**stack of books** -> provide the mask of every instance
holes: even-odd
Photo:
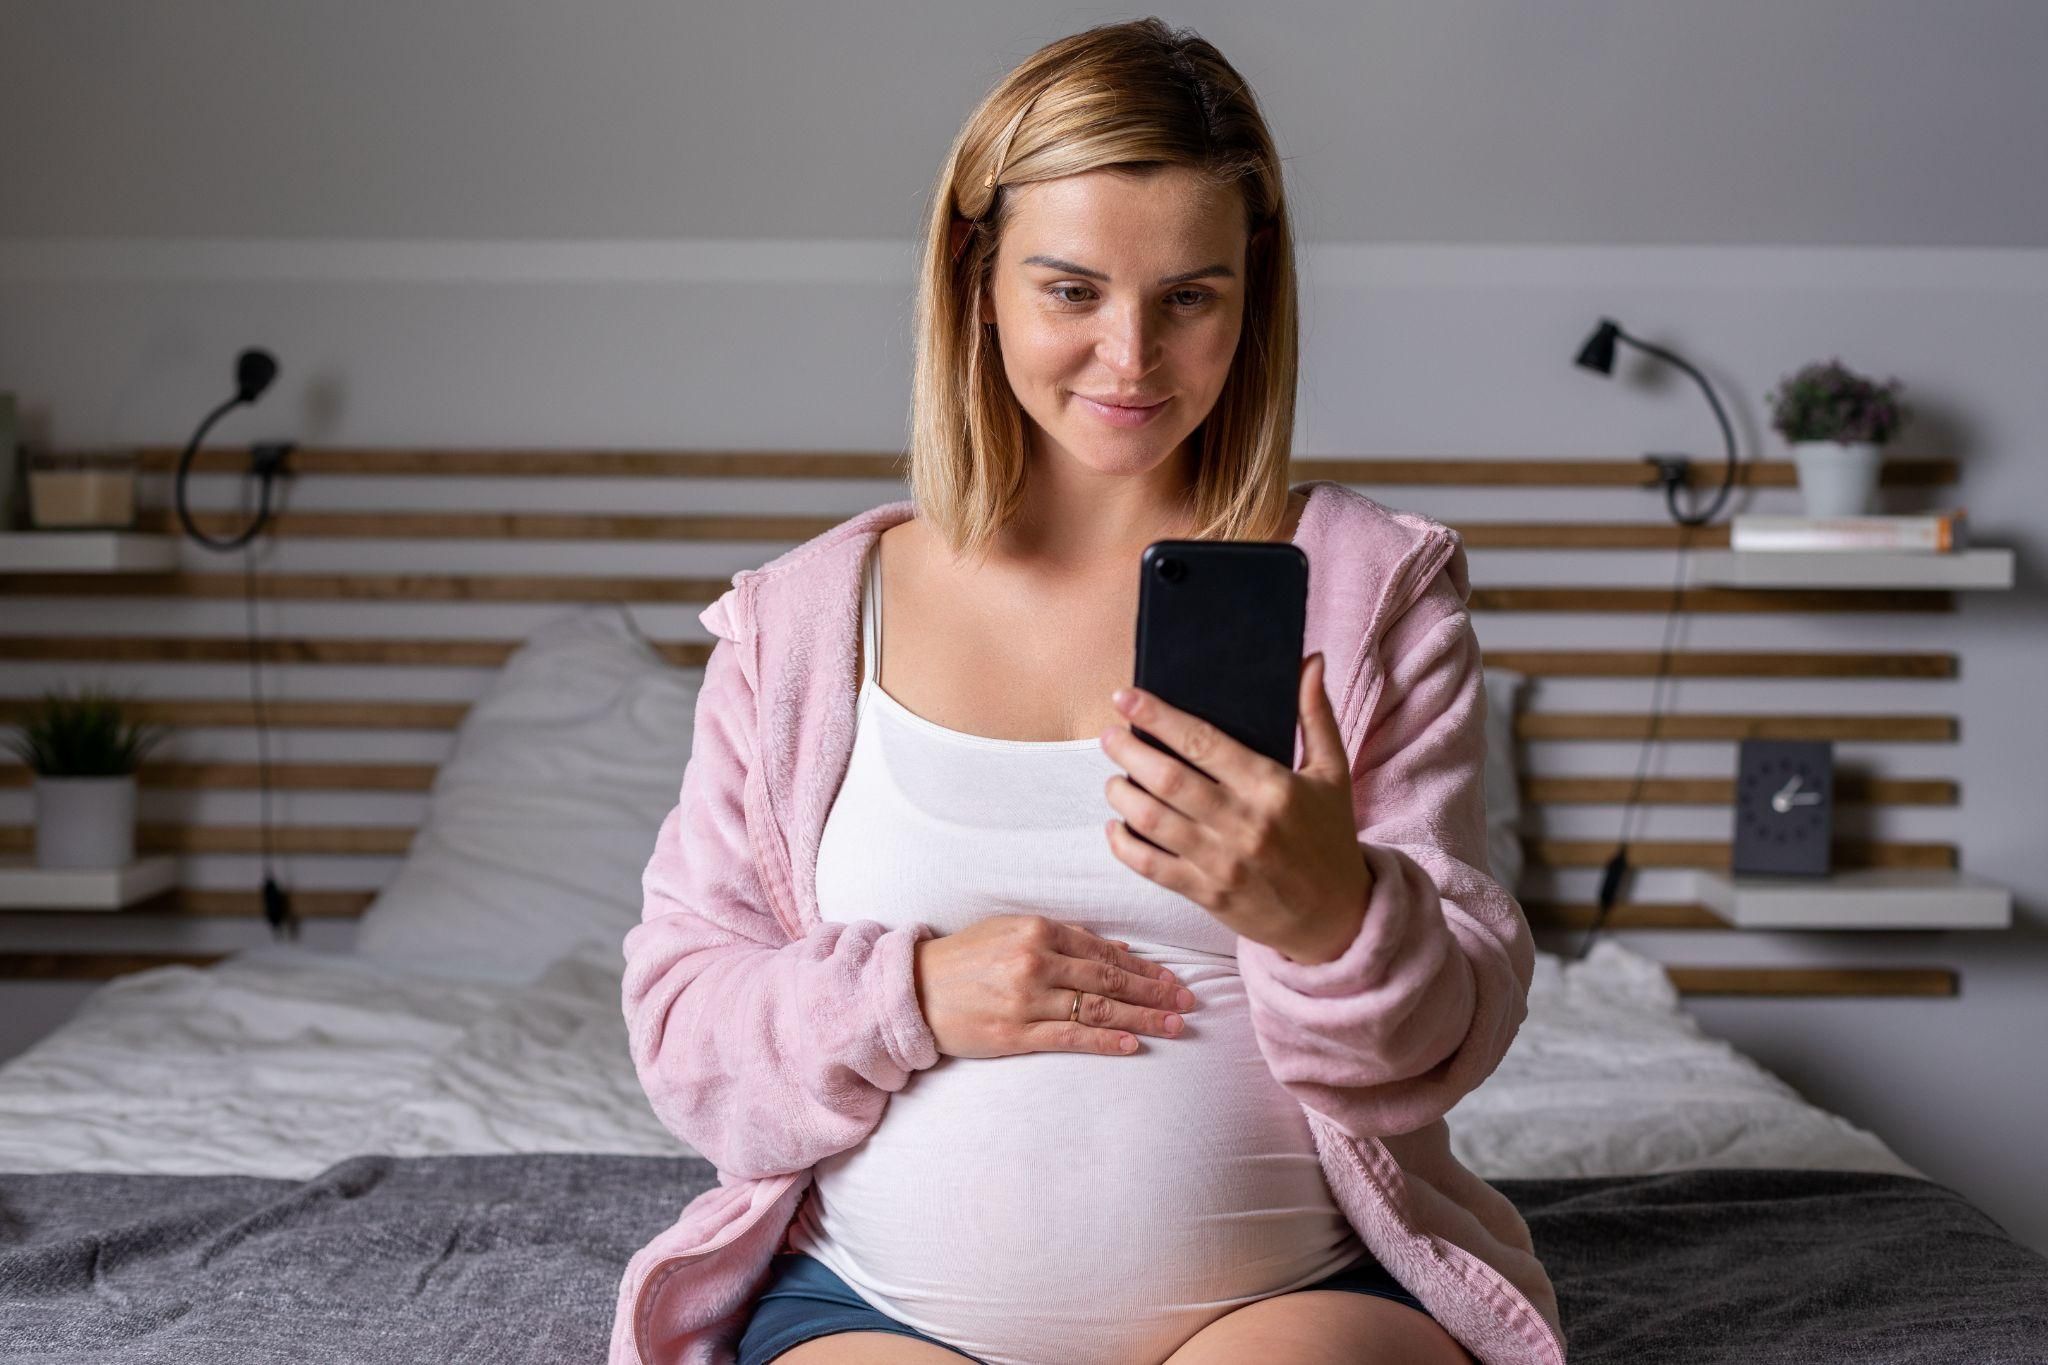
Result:
[[[1730,548],[1737,551],[1883,551],[1953,553],[1966,548],[1965,509],[1960,507],[1927,514],[1812,517],[1782,515],[1735,515],[1730,522]]]

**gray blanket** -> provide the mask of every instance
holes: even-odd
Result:
[[[230,1362],[601,1362],[620,1277],[628,1258],[716,1178],[707,1164],[691,1158],[553,1154],[348,1159],[309,1179],[81,1174],[0,1174],[0,1360],[225,1365]],[[1896,1176],[1836,1172],[1719,1170],[1637,1177],[1495,1181],[1524,1213],[1559,1292],[1573,1365],[1613,1362],[1843,1362],[1942,1365],[2048,1362],[2048,1259],[2021,1246],[1961,1196],[1940,1185]]]

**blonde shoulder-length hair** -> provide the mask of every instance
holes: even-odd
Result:
[[[991,89],[956,136],[934,189],[920,262],[908,476],[917,513],[958,553],[983,553],[1020,506],[1028,445],[1026,415],[1007,382],[992,329],[979,316],[1011,205],[1008,187],[1105,168],[1142,174],[1170,167],[1190,167],[1217,185],[1239,187],[1249,232],[1242,332],[1232,371],[1198,433],[1197,474],[1188,511],[1198,539],[1277,539],[1286,521],[1298,336],[1293,250],[1279,157],[1251,88],[1214,46],[1190,32],[1147,18],[1095,27],[1040,48]]]

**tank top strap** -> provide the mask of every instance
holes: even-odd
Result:
[[[879,673],[879,654],[881,634],[881,591],[879,563],[879,535],[870,545],[866,558],[862,599],[862,617],[864,664],[864,679],[870,682],[877,681]]]

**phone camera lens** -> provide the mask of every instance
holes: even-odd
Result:
[[[1158,561],[1157,571],[1164,580],[1171,583],[1183,582],[1187,575],[1187,569],[1184,563],[1176,558],[1164,557]]]

